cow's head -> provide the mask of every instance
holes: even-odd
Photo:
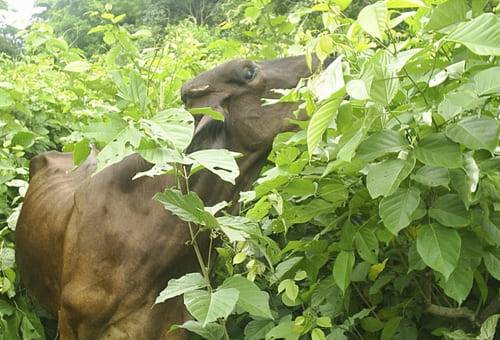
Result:
[[[296,109],[296,104],[282,103],[271,105],[262,105],[262,98],[277,98],[276,94],[271,90],[291,88],[295,87],[300,79],[311,75],[304,56],[300,56],[259,62],[255,62],[245,59],[238,59],[227,62],[199,75],[185,84],[181,90],[181,97],[187,108],[209,107],[223,114],[225,118],[224,124],[218,124],[218,129],[223,128],[225,136],[229,139],[233,150],[242,152],[265,148],[270,146],[274,137],[279,133],[288,130],[292,127],[288,118],[293,118],[292,112]],[[205,116],[197,122],[195,138],[211,125],[215,125],[211,117]]]

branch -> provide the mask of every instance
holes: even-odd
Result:
[[[500,313],[500,298],[496,298],[487,305],[484,309],[479,315],[478,318],[479,322],[483,322],[489,317],[492,315]]]
[[[428,304],[425,311],[430,314],[443,317],[450,318],[464,318],[469,320],[470,322],[475,323],[476,321],[476,317],[473,311],[466,307],[451,308],[447,307],[440,306],[433,304]]]

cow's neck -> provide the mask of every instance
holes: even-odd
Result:
[[[192,152],[203,149],[225,149],[241,153],[243,156],[237,159],[240,174],[233,185],[220,179],[219,177],[206,170],[201,171],[192,176],[190,180],[190,190],[195,191],[202,199],[207,207],[222,201],[232,202],[232,206],[229,211],[233,213],[237,212],[237,203],[240,191],[248,190],[253,182],[257,177],[266,159],[269,152],[269,148],[262,148],[251,150],[246,150],[221,127],[216,135],[208,136],[196,136],[195,141],[189,151]],[[197,145],[196,141],[196,137],[200,138],[203,142]]]

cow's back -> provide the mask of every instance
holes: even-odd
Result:
[[[74,193],[80,185],[91,173],[95,167],[95,156],[91,155],[81,167],[73,171],[74,167],[71,154],[51,151],[35,157],[31,160],[30,169],[30,183],[19,218],[16,229],[16,261],[20,271],[23,283],[31,295],[36,299],[54,315],[57,313],[60,295],[60,284],[63,244],[66,230],[74,205]]]

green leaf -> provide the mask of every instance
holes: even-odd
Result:
[[[65,67],[64,70],[64,71],[76,73],[82,73],[86,72],[90,70],[91,66],[88,62],[84,61],[76,61],[68,63]]]
[[[345,10],[351,4],[352,0],[333,0],[333,3],[339,6],[341,10]]]
[[[205,339],[212,340],[221,340],[224,335],[224,329],[221,324],[215,323],[210,323],[205,325],[205,326],[201,323],[193,320],[189,320],[179,327],[199,335]]]
[[[147,134],[151,136],[154,140],[167,142],[173,148],[182,151],[187,148],[191,141],[194,130],[194,119],[188,111],[180,108],[174,108],[159,112],[150,119],[142,119],[141,122]]]
[[[408,188],[404,189],[400,189],[390,196],[384,198],[380,201],[379,208],[379,213],[386,227],[392,234],[397,235],[399,231],[407,227],[411,223],[413,214],[419,205],[420,199],[420,191],[416,188]]]
[[[379,1],[371,5],[364,7],[359,13],[357,20],[361,27],[365,31],[372,36],[379,39],[383,39],[384,33],[388,26],[388,12],[387,8],[386,3],[382,1]]]
[[[86,160],[89,155],[91,151],[91,148],[87,139],[84,139],[74,145],[73,152],[73,161],[75,165],[79,165],[84,161]]]
[[[221,288],[216,291],[211,293],[203,290],[196,290],[184,293],[184,303],[189,312],[199,321],[203,324],[203,327],[212,322],[216,321],[220,318],[226,318],[233,310],[239,298],[239,293],[237,289],[231,288]]]
[[[265,339],[268,340],[280,339],[291,340],[298,340],[301,335],[301,327],[292,322],[289,317],[286,316],[280,320],[280,323],[269,331],[266,335]]]
[[[202,107],[200,108],[191,108],[190,107],[189,112],[194,115],[205,115],[209,116],[215,120],[222,121],[224,121],[225,118],[223,114],[217,111],[210,107]]]
[[[104,147],[97,156],[97,164],[96,173],[102,170],[106,167],[116,163],[120,161],[127,156],[133,153],[140,143],[142,137],[139,131],[134,126],[127,126],[116,135],[111,142]]]
[[[434,224],[424,225],[418,230],[417,237],[417,249],[418,253],[426,265],[430,267],[434,270],[440,272],[445,278],[447,280],[455,269],[458,263],[461,247],[461,238],[457,231],[451,228],[443,227],[435,223]]]
[[[492,67],[481,71],[476,74],[473,78],[475,87],[475,92],[481,96],[490,94],[491,95],[500,93],[500,84],[497,79],[500,79],[500,66],[495,66],[497,67]]]
[[[337,155],[337,159],[347,162],[350,162],[352,158],[355,154],[356,150],[364,137],[367,131],[366,127],[362,126],[342,147],[339,151]]]
[[[325,340],[325,335],[324,333],[321,329],[317,328],[316,328],[311,331],[311,340]]]
[[[495,314],[490,316],[485,320],[481,326],[480,333],[477,339],[480,340],[494,340],[496,332],[497,332],[498,328],[497,329],[498,322],[500,318],[500,314]]]
[[[415,164],[415,157],[411,157],[406,160],[397,159],[393,160],[387,160],[369,167],[367,177],[367,188],[372,198],[376,198],[380,196],[386,196],[390,195],[396,191],[401,183],[411,172]]]
[[[355,257],[353,251],[340,251],[335,260],[333,268],[333,277],[335,282],[345,295],[346,290],[349,285],[351,281],[351,275],[355,262]]]
[[[451,33],[446,39],[452,41],[463,44],[473,52],[479,55],[487,55],[500,56],[500,17],[492,13],[485,13],[466,23],[461,25]]]
[[[343,97],[345,90],[344,91],[345,84],[343,76],[342,63],[342,57],[340,56],[328,65],[328,66],[318,77],[311,82],[309,86],[312,92],[317,97],[318,103],[333,96],[333,98]],[[322,36],[319,41],[319,45],[326,39],[332,44],[331,48],[333,51],[333,43],[330,37]],[[329,51],[324,51],[324,59],[332,52],[326,53]]]
[[[407,147],[407,143],[399,132],[392,130],[385,129],[375,133],[371,135],[365,140],[360,144],[356,152],[359,157],[368,162],[372,161],[389,153],[395,153],[403,150]]]
[[[356,233],[355,237],[355,241],[356,249],[358,253],[362,259],[369,263],[374,264],[378,262],[379,247],[377,238],[372,230],[366,227]]]
[[[496,249],[495,248],[494,252],[490,251],[484,253],[483,258],[486,267],[488,271],[496,280],[500,281],[500,250]]]
[[[295,282],[291,279],[284,279],[278,286],[278,293],[280,293],[284,291],[286,296],[292,301],[294,301],[298,298],[299,288]]]
[[[19,131],[13,136],[11,141],[13,146],[14,145],[18,145],[26,149],[30,147],[34,144],[35,140],[35,136],[32,132],[26,131]]]
[[[429,216],[433,218],[443,225],[451,227],[462,227],[466,226],[470,224],[470,219],[468,214],[466,208],[460,198],[455,194],[448,194],[440,197],[434,202],[429,210]]]
[[[234,185],[236,179],[240,174],[238,165],[235,160],[235,156],[238,156],[239,154],[223,149],[209,149],[205,150],[197,151],[188,155],[188,157],[192,159],[197,163],[217,175],[223,180],[233,184]]]
[[[467,4],[465,0],[449,0],[434,8],[430,17],[429,21],[425,27],[428,30],[438,30],[442,28],[446,27],[452,24],[465,20],[466,16],[467,8]]]
[[[426,7],[425,3],[421,0],[387,0],[386,3],[388,8],[415,8]]]
[[[239,298],[237,304],[237,306],[251,315],[257,317],[261,317],[269,319],[273,318],[269,305],[269,295],[267,292],[261,291],[257,285],[251,281],[241,276],[234,276],[226,279],[220,288],[233,288],[239,291]]]
[[[346,90],[348,95],[354,99],[361,100],[365,100],[370,98],[367,87],[365,83],[362,79],[355,79],[349,81],[346,86]]]
[[[210,227],[214,227],[218,226],[218,223],[214,216],[205,210],[203,202],[195,192],[190,192],[186,195],[183,195],[179,190],[173,189],[167,189],[163,192],[158,193],[152,198],[155,200],[163,204],[165,208],[186,222],[192,222],[200,225],[204,225]]]
[[[330,99],[321,106],[319,108],[312,116],[307,129],[307,141],[309,157],[312,157],[314,151],[318,145],[321,138],[328,127],[335,118],[336,115],[344,94],[343,91],[340,91]]]
[[[463,145],[472,150],[484,149],[493,153],[497,145],[499,132],[496,120],[488,117],[471,117],[464,119],[453,125],[448,126],[446,133],[447,137],[454,141]]]
[[[467,263],[459,262],[459,264],[450,276],[448,280],[442,281],[439,283],[446,295],[452,298],[460,304],[466,299],[470,292],[472,288],[474,277],[473,273],[473,269]]]
[[[246,340],[259,340],[264,339],[267,333],[274,327],[274,323],[271,321],[265,319],[263,320],[253,320],[248,323],[245,327],[244,334]]]
[[[200,273],[188,273],[178,279],[173,279],[169,280],[166,288],[160,293],[156,299],[155,304],[164,302],[169,299],[183,294],[191,291],[206,287],[207,285],[206,281]]]
[[[370,96],[373,100],[385,106],[389,105],[392,101],[397,93],[399,88],[399,79],[396,72],[388,67],[395,61],[388,51],[382,49],[377,52],[368,62],[362,75],[362,77],[368,87]]]
[[[424,165],[424,166],[418,169],[416,173],[411,175],[411,179],[416,181],[427,186],[432,187],[442,186],[445,188],[449,189],[450,176],[447,168]]]
[[[393,317],[385,324],[381,334],[380,340],[391,340],[396,333],[399,328],[401,322],[403,318],[401,317]]]
[[[460,146],[450,140],[442,133],[435,133],[422,139],[418,144],[415,150],[415,154],[418,160],[427,165],[448,168],[458,168],[462,166],[462,156],[460,150]]]

